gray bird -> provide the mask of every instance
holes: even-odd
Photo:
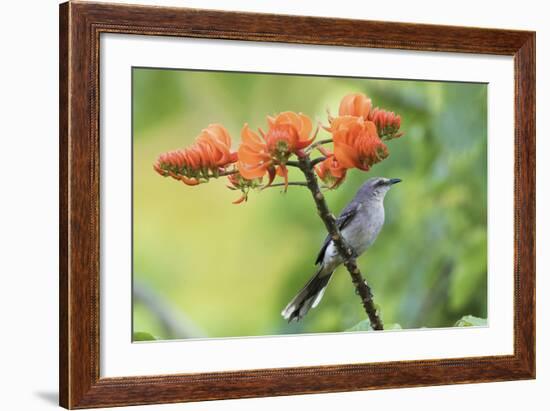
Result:
[[[336,222],[346,242],[353,250],[356,256],[363,254],[375,241],[384,223],[385,216],[384,205],[384,197],[393,184],[400,183],[401,179],[395,178],[391,179],[379,177],[375,177],[368,180],[361,186],[353,200],[345,207]],[[289,303],[281,313],[284,318],[289,321],[302,319],[310,309],[316,307],[319,303],[335,269],[343,262],[331,238],[327,236],[316,259],[317,271],[304,287]]]

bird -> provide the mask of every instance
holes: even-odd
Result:
[[[387,193],[393,185],[402,181],[398,178],[373,177],[364,182],[353,199],[342,211],[335,221],[347,245],[351,247],[355,257],[362,255],[375,241],[383,226],[385,218],[384,199]],[[317,271],[300,291],[281,312],[282,317],[289,322],[294,320],[299,321],[306,315],[311,308],[315,308],[320,302],[332,276],[336,268],[343,263],[343,259],[338,252],[330,236],[328,234],[323,243],[316,259]]]

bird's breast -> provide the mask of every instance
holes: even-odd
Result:
[[[384,207],[377,204],[372,205],[364,205],[362,210],[356,215],[357,220],[343,229],[342,233],[347,243],[355,250],[358,255],[362,254],[367,248],[369,248],[376,239],[383,225],[385,216],[384,215]]]

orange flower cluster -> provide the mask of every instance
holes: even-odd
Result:
[[[223,173],[226,167],[237,161],[237,154],[231,152],[231,138],[228,132],[222,125],[216,124],[211,124],[198,135],[194,144],[185,149],[177,150],[165,153],[160,155],[153,167],[161,176],[170,176],[177,180],[181,181],[188,185],[196,185],[206,181],[211,177],[216,177]]]
[[[386,158],[389,154],[388,149],[383,141],[402,136],[398,132],[400,125],[400,117],[378,108],[372,108],[372,100],[363,94],[355,93],[347,95],[341,100],[337,117],[329,117],[329,125],[326,129],[331,133],[334,146],[334,153],[330,155],[324,155],[328,158],[315,169],[319,177],[333,188],[341,184],[346,175],[345,170],[352,168],[357,168],[367,172],[372,166]]]
[[[240,174],[247,179],[261,178],[267,173],[269,177],[268,187],[277,175],[283,177],[286,185],[288,181],[288,171],[286,167],[286,163],[292,154],[301,155],[301,151],[313,142],[315,135],[311,137],[312,123],[308,116],[291,112],[284,112],[274,117],[267,116],[268,128],[267,134],[259,129],[261,137],[250,129],[246,123],[241,132],[242,142],[238,150],[238,163]]]
[[[336,157],[341,165],[346,168],[357,168],[364,171],[368,171],[372,165],[382,160],[388,156],[388,151],[386,146],[379,137],[374,123],[370,121],[366,121],[361,117],[357,117],[346,115],[335,118],[331,123],[331,132],[333,137],[334,151]]]
[[[231,151],[231,138],[227,130],[219,124],[212,124],[202,131],[190,147],[161,154],[154,165],[154,169],[162,176],[170,176],[189,185],[196,185],[221,176],[228,176],[229,189],[242,191],[242,196],[233,203],[247,202],[249,190],[269,187],[277,176],[284,178],[285,192],[288,185],[288,173],[287,166],[292,155],[299,157],[307,156],[314,146],[325,156],[314,161],[316,174],[331,188],[337,187],[344,181],[348,169],[355,168],[366,171],[389,155],[385,141],[402,136],[400,132],[401,118],[394,113],[378,108],[373,109],[372,100],[363,94],[355,93],[344,96],[340,103],[337,117],[329,116],[329,126],[324,128],[332,134],[333,152],[320,146],[328,141],[319,142],[308,148],[315,141],[318,129],[313,133],[312,123],[308,115],[287,111],[267,118],[267,133],[258,128],[258,132],[252,131],[246,123],[241,130],[241,142],[236,153]],[[269,181],[262,186],[262,178],[267,175]]]

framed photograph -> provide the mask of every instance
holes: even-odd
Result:
[[[60,5],[60,405],[70,409],[527,379],[535,378],[535,36],[534,32],[198,10],[194,9],[70,2]]]

